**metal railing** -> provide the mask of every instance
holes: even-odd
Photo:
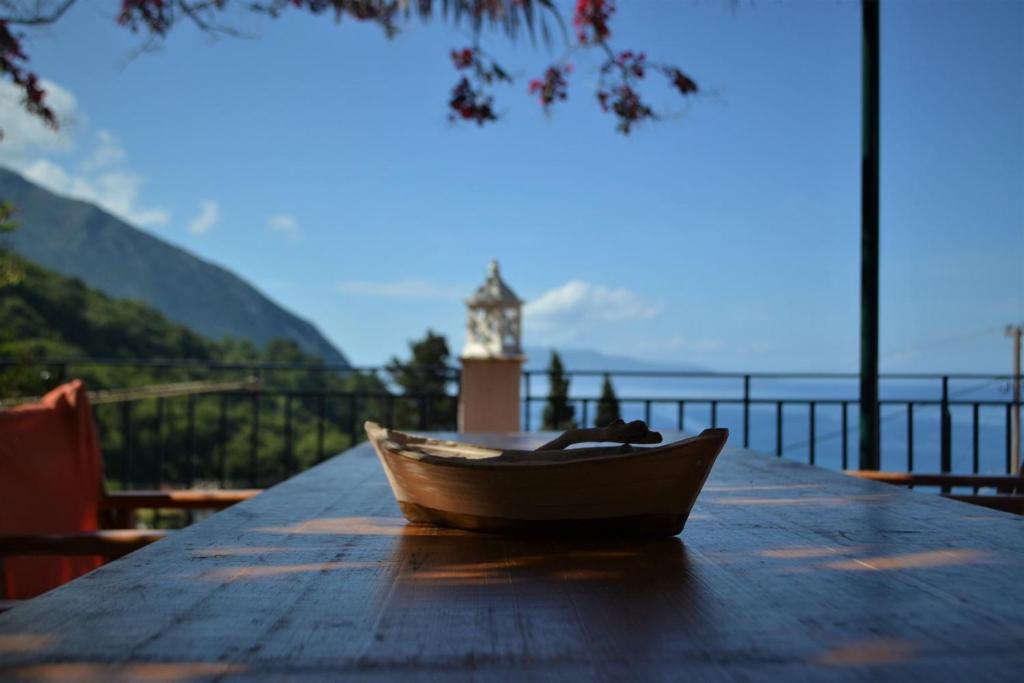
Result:
[[[437,422],[437,412],[453,414],[457,396],[434,394],[403,394],[310,390],[279,390],[255,386],[249,389],[109,401],[93,406],[101,429],[108,481],[121,488],[177,486],[194,487],[198,482],[220,488],[268,486],[291,476],[363,440],[362,422],[367,419],[411,429],[455,429],[454,422]],[[212,407],[216,418],[201,425],[196,416],[203,404]],[[143,402],[153,403],[151,419],[139,420],[138,409]],[[301,448],[299,422],[311,442]]]
[[[580,378],[651,380],[667,383],[682,394],[688,383],[710,381],[727,385],[718,394],[662,395],[627,395],[616,397],[621,410],[632,409],[629,419],[643,419],[655,429],[691,431],[704,427],[730,426],[742,447],[752,447],[752,412],[767,409],[774,423],[760,428],[760,436],[771,435],[773,443],[759,443],[756,448],[773,452],[776,456],[791,455],[816,465],[822,442],[839,439],[838,457],[830,464],[842,469],[857,468],[855,443],[849,438],[855,434],[856,407],[860,404],[855,395],[813,397],[757,395],[752,388],[755,382],[855,382],[860,376],[853,373],[747,373],[608,371],[565,371],[571,387]],[[915,382],[919,393],[930,384],[935,396],[879,399],[879,421],[883,426],[902,420],[903,462],[896,462],[892,456],[894,440],[891,435],[881,443],[884,464],[913,472],[923,426],[937,432],[937,461],[932,471],[954,472],[954,414],[967,412],[967,425],[959,424],[969,430],[969,468],[972,473],[980,472],[984,461],[992,469],[994,445],[982,445],[982,418],[999,412],[1000,430],[1000,471],[1013,473],[1015,460],[1012,445],[1012,424],[1020,406],[1010,398],[1009,386],[1022,378],[1011,375],[902,373],[880,375],[880,383]],[[559,403],[549,404],[546,388],[534,394],[535,385],[548,374],[542,371],[523,371],[523,424],[526,431],[539,427],[536,407],[550,405],[552,423],[559,424],[567,417],[558,413]],[[575,422],[581,426],[592,426],[601,400],[598,395],[578,395],[571,392],[567,404],[573,406]],[[804,439],[787,443],[786,415],[794,408],[802,409]],[[990,390],[1004,387],[1008,398],[963,398],[967,394],[987,386]],[[835,428],[824,434],[820,431],[821,411],[833,407]],[[721,413],[724,406],[737,408],[732,424],[722,425]],[[695,408],[703,408],[702,420],[688,421],[687,414]],[[975,383],[959,392],[950,391],[952,383]]]
[[[419,368],[445,377],[446,392],[404,394],[386,368],[280,363],[219,363],[173,360],[58,359],[32,365],[49,386],[70,377],[122,368],[148,370],[154,377],[178,380],[180,384],[112,392],[101,387],[103,399],[95,405],[109,483],[114,488],[178,486],[259,487],[277,482],[363,440],[362,421],[368,419],[412,430],[454,430],[460,375],[455,368]],[[730,426],[735,444],[834,468],[856,468],[856,373],[732,373],[616,371],[566,371],[575,421],[581,426],[594,425],[600,400],[595,383],[607,375],[627,391],[616,399],[624,417],[645,419],[654,429],[696,431],[703,427]],[[914,384],[914,395],[886,396],[880,400],[883,468],[947,472],[1012,472],[1011,425],[1018,407],[1001,388],[1014,382],[1014,376],[974,374],[891,374],[880,377],[883,387],[908,382]],[[545,371],[523,371],[522,424],[526,432],[542,428],[541,410],[548,402]],[[170,392],[167,387],[185,388],[190,381],[195,391]],[[987,388],[988,397],[967,396]],[[0,359],[0,368],[19,361]],[[553,415],[557,424],[567,416]]]
[[[362,423],[367,419],[412,430],[454,430],[460,372],[454,368],[419,367],[405,370],[405,375],[420,373],[445,387],[445,392],[405,393],[388,368],[286,363],[230,363],[184,360],[140,360],[69,358],[27,363],[17,359],[0,359],[0,368],[20,368],[39,380],[30,392],[37,395],[69,378],[84,377],[90,391],[103,452],[108,486],[114,489],[148,487],[260,487],[274,484],[363,440]],[[143,381],[145,386],[109,388],[104,383],[129,381]],[[0,407],[23,403],[24,399],[0,399]]]

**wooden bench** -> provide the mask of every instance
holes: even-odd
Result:
[[[1013,475],[998,475],[900,472],[891,471],[847,470],[845,474],[856,477],[911,488],[915,486],[937,486],[942,488],[940,495],[955,500],[1015,514],[1024,515],[1024,477]],[[953,493],[950,489],[955,487],[970,487],[976,491],[970,494]],[[979,494],[977,489],[995,488],[996,494]]]
[[[104,486],[103,464],[88,394],[79,380],[57,388],[38,401],[0,412],[0,500],[0,599],[28,598],[96,567],[99,563],[125,555],[165,536],[165,532],[135,529],[134,512],[140,509],[223,509],[257,495],[261,490],[150,490],[107,492]]]

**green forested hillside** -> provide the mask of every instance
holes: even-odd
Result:
[[[39,395],[66,378],[81,377],[90,389],[136,387],[196,380],[215,381],[248,379],[261,363],[303,365],[304,369],[261,369],[261,392],[240,391],[97,405],[96,411],[110,486],[190,485],[203,481],[218,481],[227,486],[267,485],[349,446],[353,435],[360,439],[363,419],[375,419],[390,423],[414,421],[418,415],[375,374],[325,372],[321,359],[303,352],[293,340],[273,340],[262,348],[245,339],[210,340],[171,320],[145,304],[111,298],[75,279],[63,277],[16,256],[4,254],[8,266],[19,276],[0,289],[0,358],[8,360],[0,370],[0,397]],[[142,359],[188,359],[197,361],[196,366],[93,365],[78,363],[62,368],[52,360],[85,357],[127,361]],[[441,399],[432,409],[433,416],[453,415],[454,399]],[[209,369],[208,363],[234,364],[240,367]],[[436,429],[452,426],[431,423]]]
[[[138,302],[114,299],[87,286],[78,278],[65,278],[16,256],[9,255],[21,275],[17,283],[0,289],[0,356],[130,358],[190,358],[213,360],[219,355],[218,345],[167,318],[151,307]]]

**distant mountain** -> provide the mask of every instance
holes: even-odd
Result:
[[[5,239],[14,251],[56,272],[77,278],[115,298],[131,299],[148,303],[173,320],[215,340],[228,336],[249,339],[261,346],[278,337],[293,340],[305,352],[319,356],[327,363],[348,365],[347,358],[310,323],[289,312],[236,275],[130,225],[91,203],[59,196],[32,183],[11,170],[0,168],[0,199],[15,204],[20,227]]]
[[[696,372],[709,371],[706,367],[694,364],[676,363],[662,363],[637,359],[625,356],[609,355],[588,349],[557,348],[558,352],[566,369],[573,371],[601,371],[606,370],[629,371],[689,371]],[[528,360],[524,369],[541,371],[547,369],[552,349],[544,347],[533,347],[525,349]]]

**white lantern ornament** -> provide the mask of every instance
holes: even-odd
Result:
[[[462,354],[462,358],[518,358],[522,356],[521,333],[522,301],[502,279],[497,260],[492,260],[489,266],[487,279],[466,301],[468,313],[465,345]]]
[[[520,389],[522,366],[526,359],[522,350],[522,310],[523,302],[501,278],[498,262],[494,259],[489,266],[487,280],[465,301],[468,311],[465,343],[461,356],[460,398],[458,418],[460,432],[515,432],[520,430]]]

